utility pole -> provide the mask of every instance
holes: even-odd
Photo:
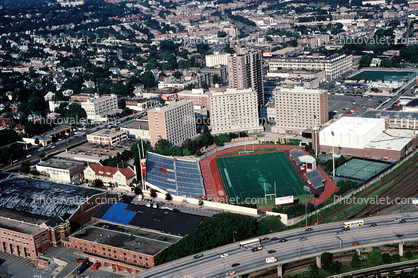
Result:
[[[335,157],[334,142],[334,133],[335,132],[331,131],[332,137],[332,150],[333,156],[332,154],[333,166],[333,182],[335,179]]]

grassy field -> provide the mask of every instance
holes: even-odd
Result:
[[[217,165],[220,173],[226,194],[230,198],[238,197],[242,200],[249,198],[263,197],[267,194],[274,194],[278,197],[303,194],[303,187],[305,183],[287,156],[284,152],[266,153],[216,158]]]

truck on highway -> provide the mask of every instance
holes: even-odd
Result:
[[[277,262],[277,259],[274,257],[269,257],[271,258],[267,258],[266,261],[267,265],[269,263],[271,263]]]
[[[254,252],[262,250],[264,248],[261,246],[256,247],[252,248],[252,252]]]

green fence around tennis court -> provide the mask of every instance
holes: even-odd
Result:
[[[239,197],[238,201],[243,201],[248,198],[264,198],[265,196],[273,198],[274,196],[279,197],[293,195],[302,195],[305,183],[287,156],[285,152],[272,152],[274,153],[250,154],[216,158],[216,160],[225,191],[229,199]]]
[[[366,180],[373,176],[374,176],[390,166],[390,163],[385,162],[381,161],[373,160],[358,158],[353,158],[345,162],[344,162],[337,167],[335,171],[336,177],[343,177],[361,181]]]

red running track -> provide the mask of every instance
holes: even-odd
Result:
[[[212,155],[199,162],[204,180],[204,184],[207,198],[217,202],[227,201],[226,193],[225,192],[222,181],[216,162],[216,157],[229,153],[238,151],[245,150],[245,146],[237,147],[223,150]],[[318,204],[330,198],[332,194],[338,190],[338,189],[329,177],[318,166],[318,169],[325,178],[326,179],[324,192],[317,198],[310,203],[314,204]],[[258,149],[271,148],[276,148],[286,152],[289,158],[288,152],[295,148],[286,146],[274,145],[257,145],[256,148]],[[300,175],[306,183],[307,179],[295,164],[294,160],[290,159],[294,165]],[[260,153],[259,151],[254,153]]]

